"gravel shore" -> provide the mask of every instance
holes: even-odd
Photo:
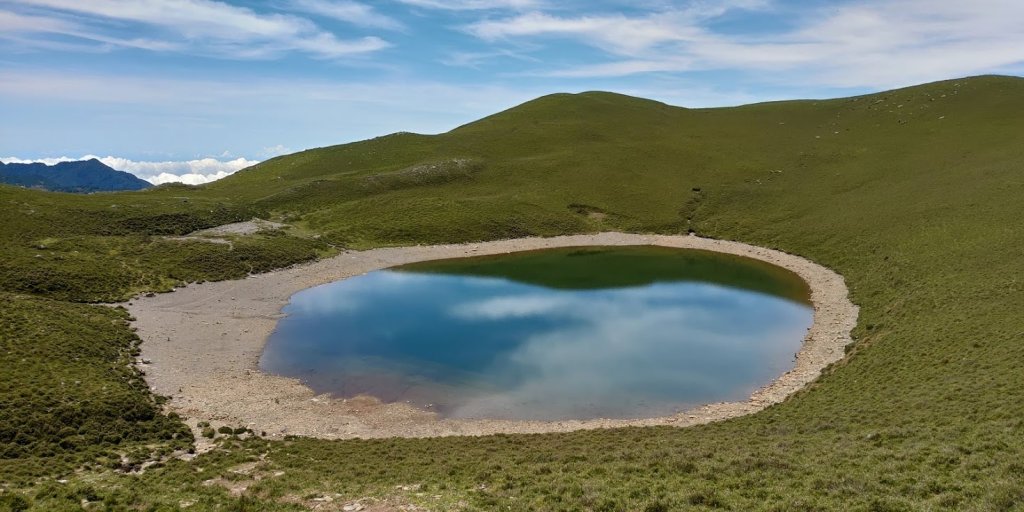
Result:
[[[137,298],[125,304],[143,341],[141,367],[155,393],[170,396],[169,408],[194,422],[203,420],[247,427],[271,437],[294,435],[328,438],[426,437],[434,436],[556,432],[596,428],[657,425],[689,426],[750,414],[782,400],[816,378],[824,367],[842,358],[859,310],[849,300],[845,283],[841,275],[798,256],[739,243],[695,237],[602,233],[548,238],[528,238],[469,244],[386,248],[346,253],[313,263],[233,281],[193,284],[166,294]],[[815,318],[797,355],[794,367],[744,401],[708,404],[673,416],[637,420],[529,421],[442,419],[435,414],[403,403],[384,404],[368,396],[345,400],[316,395],[298,380],[265,374],[256,368],[263,347],[291,296],[299,290],[376,270],[417,261],[559,247],[604,245],[649,245],[710,250],[755,258],[794,271],[810,285]]]

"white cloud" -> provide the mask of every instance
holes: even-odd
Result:
[[[335,34],[323,30],[307,19],[291,15],[273,14],[260,14],[250,9],[212,0],[147,0],[143,1],[121,0],[16,0],[16,4],[52,10],[49,17],[33,16],[33,23],[19,23],[19,31],[72,36],[118,46],[127,46],[155,50],[177,50],[239,58],[260,58],[274,56],[287,51],[300,51],[324,58],[333,58],[376,51],[391,45],[378,37],[365,37],[353,39],[339,39]],[[158,29],[165,40],[137,39],[122,39],[109,35],[110,20],[144,24]],[[61,13],[75,13],[75,22],[65,21]],[[4,21],[0,17],[0,26],[10,24],[10,20]],[[7,12],[5,17],[23,16]]]
[[[0,11],[0,31],[7,33],[14,32],[25,32],[29,31],[48,32],[67,32],[73,30],[78,26],[67,21],[58,19],[38,16],[25,15],[4,11]]]
[[[771,71],[779,82],[798,82],[835,87],[863,87],[886,88],[1004,69],[1024,64],[1024,3],[1017,0],[978,0],[969,4],[951,0],[867,0],[800,13],[794,29],[768,34],[723,34],[710,29],[709,21],[734,9],[763,9],[769,15],[773,4],[753,0],[716,3],[697,3],[695,7],[637,15],[609,14],[558,16],[542,12],[531,12],[505,18],[482,20],[464,27],[466,31],[485,41],[555,38],[569,39],[603,50],[611,60],[536,71],[533,75],[582,78],[615,77],[644,73],[713,70],[753,73]]]
[[[791,356],[812,318],[809,308],[767,296],[747,295],[711,284],[675,284],[616,290],[613,297],[605,291],[581,295],[546,291],[520,295],[501,295],[459,305],[450,312],[459,319],[482,322],[528,317],[559,319],[552,327],[541,329],[481,373],[518,384],[505,390],[484,392],[458,406],[451,414],[457,417],[505,417],[508,413],[521,414],[526,407],[539,417],[613,401],[634,402],[637,389],[650,394],[651,383],[671,383],[676,390],[666,406],[681,405],[676,401],[705,401],[712,395],[716,400],[739,399],[791,365]],[[734,379],[741,374],[750,380],[739,386]],[[647,368],[643,373],[627,372],[622,368]],[[656,407],[658,396],[645,396]]]
[[[372,297],[380,293],[390,294],[405,293],[411,290],[424,289],[432,283],[428,277],[418,274],[386,270],[380,270],[345,280],[343,286],[338,286],[338,282],[318,286],[300,291],[290,298],[286,313],[295,311],[318,316],[335,316],[342,313],[351,314],[372,305]]]
[[[93,155],[86,155],[79,158],[59,157],[32,159],[23,159],[15,157],[0,158],[5,163],[43,163],[50,166],[62,162],[95,159],[116,170],[128,172],[155,185],[177,182],[193,185],[203,184],[218,180],[245,168],[260,163],[258,161],[241,158],[225,161],[209,158],[181,161],[139,161],[113,156],[100,157]]]
[[[622,13],[608,14],[590,14],[579,16],[559,16],[539,11],[528,12],[508,18],[483,20],[466,26],[465,30],[471,34],[488,41],[528,36],[559,37],[576,39],[616,55],[633,56],[664,48],[668,45],[700,40],[706,36],[706,31],[701,25],[706,21],[735,10],[767,9],[768,0],[730,0],[711,3],[696,2],[684,8],[674,8],[630,16]]]
[[[377,12],[373,7],[359,2],[344,0],[292,0],[291,7],[312,14],[323,16],[361,26],[391,30],[401,30],[405,28],[403,24],[395,19]]]
[[[77,48],[73,45],[45,40],[33,40],[25,35],[32,34],[57,34],[75,37],[96,43],[100,43],[106,47],[126,47],[158,51],[167,51],[179,49],[179,45],[172,42],[141,38],[124,39],[94,32],[80,23],[60,18],[26,15],[5,11],[0,11],[0,38],[6,39],[23,43],[29,46],[60,50],[72,50],[77,49],[88,50],[88,48]]]
[[[357,332],[365,321],[374,322],[372,310],[384,304],[393,309],[418,309],[419,314],[387,326],[386,333],[364,332],[354,344],[383,345],[364,354],[359,347],[353,348],[362,368],[371,360],[376,374],[406,374],[408,360],[380,357],[406,337],[422,331],[422,325],[443,317],[462,325],[453,336],[468,343],[488,343],[500,340],[500,355],[484,366],[470,370],[456,388],[446,388],[436,403],[453,407],[445,413],[458,417],[499,417],[527,415],[550,419],[564,416],[617,414],[620,407],[636,408],[639,393],[655,415],[689,403],[740,398],[792,366],[792,357],[814,315],[807,306],[760,294],[752,294],[704,283],[673,283],[621,289],[566,292],[493,278],[455,279],[439,275],[384,270],[302,291],[292,297],[284,312],[302,315],[292,321],[342,321]],[[419,401],[434,393],[430,379],[413,378]],[[486,330],[524,337],[490,340],[475,334]],[[530,325],[528,334],[509,322],[523,319]],[[422,369],[425,362],[416,357],[414,365]],[[430,304],[420,303],[427,296]]]
[[[221,179],[230,175],[228,171],[219,171],[212,174],[187,173],[179,175],[165,172],[147,179],[151,184],[158,185],[169,183],[182,183],[190,185],[200,185]]]
[[[525,9],[538,7],[544,3],[540,0],[397,0],[400,2],[409,6],[447,10],[485,10],[508,9]]]
[[[666,43],[690,40],[700,36],[700,29],[676,23],[677,15],[658,14],[641,17],[629,17],[622,14],[573,17],[561,17],[539,12],[530,12],[506,19],[481,21],[470,25],[466,28],[469,33],[487,41],[526,36],[556,36],[576,38],[614,54],[623,55],[635,55]]]
[[[278,144],[278,145],[267,147],[262,148],[260,152],[260,156],[266,158],[270,158],[291,153],[293,152],[293,150],[283,145]]]
[[[583,65],[570,68],[553,70],[548,72],[536,73],[544,76],[572,78],[613,77],[620,77],[643,73],[660,72],[674,72],[683,71],[691,66],[691,60],[681,58],[679,59],[645,60],[641,59],[620,61],[588,65]]]
[[[485,62],[497,59],[512,59],[521,61],[536,62],[541,62],[539,58],[528,56],[523,53],[502,49],[498,49],[493,51],[479,52],[453,52],[446,57],[438,61],[446,66],[459,67],[476,68],[481,64]]]
[[[476,84],[468,86],[431,81],[393,81],[340,82],[316,80],[211,80],[180,78],[164,79],[118,74],[105,75],[58,72],[25,72],[0,68],[0,97],[116,105],[173,106],[171,110],[218,122],[244,114],[250,123],[254,118],[265,124],[269,114],[286,111],[288,122],[298,122],[296,111],[315,119],[327,119],[330,124],[324,126],[344,135],[329,134],[328,144],[371,137],[399,130],[435,133],[558,90],[519,84],[505,85]],[[305,137],[300,147],[285,143],[287,151],[312,147],[319,141]],[[362,121],[338,127],[337,116],[356,116]],[[275,135],[276,140],[294,131],[291,126]],[[223,139],[218,144],[239,145],[232,140]],[[247,152],[255,155],[263,145]],[[340,129],[360,130],[344,132]]]
[[[189,184],[200,184],[218,180],[244,168],[256,165],[260,161],[250,160],[241,157],[226,161],[208,158],[184,161],[171,161],[155,162],[137,161],[109,156],[98,159],[103,163],[115,169],[130,172],[152,183],[157,184],[172,182],[181,182]]]
[[[549,91],[545,89],[529,89],[519,86],[462,85],[428,81],[400,82],[393,81],[341,82],[310,80],[211,80],[180,78],[167,79],[121,74],[90,74],[55,72],[24,72],[0,67],[3,77],[0,81],[0,94],[9,97],[98,102],[104,103],[161,105],[171,103],[178,109],[185,105],[198,105],[212,109],[226,102],[241,100],[262,100],[267,106],[306,101],[318,103],[321,110],[329,102],[399,105],[408,111],[450,111],[466,105],[478,105],[499,98],[506,98],[510,101],[525,101]]]
[[[476,302],[460,304],[452,309],[451,315],[458,318],[470,320],[475,319],[481,319],[492,320],[549,315],[556,311],[573,310],[577,304],[572,303],[572,298],[568,296],[548,294],[537,294],[535,295],[502,296]]]

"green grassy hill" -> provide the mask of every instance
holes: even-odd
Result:
[[[142,192],[77,196],[0,187],[4,221],[0,226],[0,486],[18,490],[0,495],[0,508],[32,505],[43,510],[78,507],[83,499],[117,507],[158,510],[193,503],[193,509],[300,510],[317,496],[341,494],[338,500],[375,496],[444,509],[579,510],[731,509],[736,510],[1023,510],[1024,492],[1024,175],[1024,79],[988,76],[937,83],[855,98],[770,103],[723,109],[686,109],[608,93],[547,96],[437,136],[401,134],[279,157],[204,187],[165,186]],[[234,278],[355,248],[603,231],[686,233],[737,240],[799,254],[842,272],[862,313],[848,357],[790,400],[751,416],[691,429],[648,428],[527,436],[334,442],[300,439],[284,442],[223,438],[220,449],[190,462],[171,460],[134,477],[110,472],[185,446],[192,440],[177,418],[159,414],[159,402],[126,364],[137,344],[121,313],[88,302],[111,301],[189,281]],[[292,227],[234,239],[234,246],[173,238],[186,232],[255,216],[271,218]],[[250,459],[264,476],[237,498],[205,480],[248,480],[230,469]]]

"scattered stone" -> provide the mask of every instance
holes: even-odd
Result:
[[[172,395],[167,408],[193,419],[233,425],[248,424],[251,430],[272,432],[271,437],[286,438],[293,435],[345,438],[414,437],[554,432],[586,429],[669,424],[684,426],[713,422],[754,412],[780,401],[816,378],[824,367],[842,358],[858,313],[841,276],[806,259],[771,250],[738,243],[691,236],[640,235],[608,232],[599,234],[507,240],[480,244],[389,248],[348,252],[341,256],[238,280],[192,286],[127,305],[143,335],[142,356],[162,362],[146,379],[156,394]],[[403,263],[453,257],[464,253],[497,254],[514,251],[585,245],[651,245],[709,250],[751,257],[794,271],[809,283],[816,308],[814,322],[805,339],[793,370],[753,394],[748,401],[706,405],[668,417],[631,420],[595,420],[559,422],[443,419],[430,410],[399,402],[388,404],[366,397],[338,400],[318,396],[298,380],[265,374],[256,370],[259,352],[290,296],[303,289]]]

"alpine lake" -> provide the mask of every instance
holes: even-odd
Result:
[[[316,392],[344,399],[367,394],[384,402],[406,402],[448,418],[547,420],[659,417],[707,403],[742,400],[789,369],[814,316],[807,284],[792,272],[758,260],[707,251],[646,246],[566,247],[562,248],[423,262],[369,273],[301,291],[293,296],[265,347],[259,365],[264,372],[299,379]]]

